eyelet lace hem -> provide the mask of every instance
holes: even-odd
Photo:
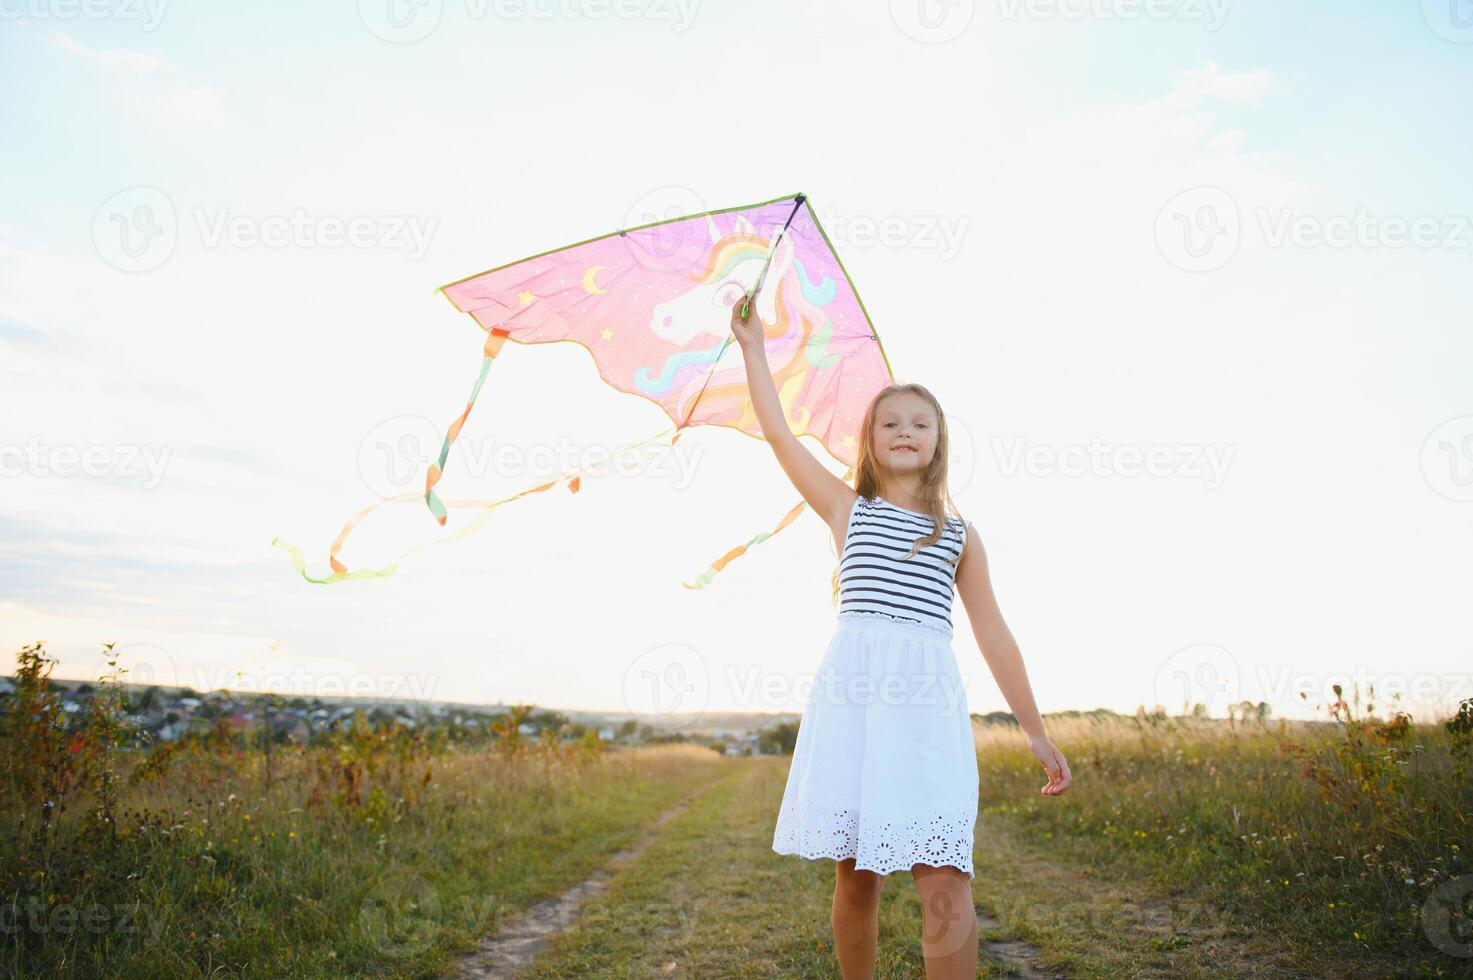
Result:
[[[856,620],[866,618],[875,618],[904,625],[934,632],[947,637],[953,637],[953,629],[949,626],[907,618],[875,610],[845,610],[837,614],[838,623],[842,623],[848,620]]]
[[[958,806],[936,808],[908,820],[884,821],[863,816],[853,809],[794,800],[781,807],[772,846],[776,853],[807,858],[855,859],[855,869],[886,875],[919,864],[954,867],[974,877],[972,854],[976,807]]]

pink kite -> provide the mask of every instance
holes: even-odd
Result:
[[[571,341],[587,349],[605,383],[659,404],[675,425],[652,440],[697,425],[723,425],[762,439],[747,389],[741,357],[721,358],[731,340],[730,311],[735,302],[754,302],[766,329],[766,353],[791,432],[816,437],[830,454],[853,470],[864,407],[894,376],[863,305],[803,193],[753,205],[706,212],[622,230],[514,262],[447,284],[439,289],[460,311],[470,314],[487,334],[480,369],[465,408],[449,427],[438,459],[429,465],[423,498],[439,524],[446,525],[448,509],[434,490],[491,366],[507,339],[526,345]],[[382,569],[349,571],[336,557],[346,536],[380,501],[361,511],[345,526],[330,550],[331,574],[320,579],[308,575],[300,551],[278,540],[310,583],[392,574],[399,562]],[[449,501],[448,506],[478,508],[487,512],[441,542],[463,538],[484,523],[492,507],[564,482],[576,493],[581,475],[575,473],[496,501]],[[772,529],[727,552],[686,588],[702,588],[731,560],[792,522],[806,504],[802,500]],[[403,494],[386,500],[418,498],[419,494]]]

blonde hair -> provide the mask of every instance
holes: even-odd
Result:
[[[854,468],[854,488],[860,496],[873,501],[880,488],[879,465],[873,450],[873,430],[880,403],[889,396],[906,393],[918,395],[929,403],[936,417],[937,435],[933,456],[923,471],[917,494],[923,502],[922,511],[932,518],[934,526],[928,534],[916,540],[906,558],[913,558],[921,548],[937,543],[942,535],[948,511],[960,519],[960,515],[948,491],[949,437],[945,415],[936,397],[922,384],[913,383],[891,384],[877,393],[866,408],[861,428],[864,436],[859,442],[858,456]],[[832,577],[832,602],[837,605],[840,592],[839,569],[836,564]],[[954,566],[961,559],[959,555],[947,560]]]

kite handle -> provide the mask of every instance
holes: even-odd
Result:
[[[768,253],[758,277],[750,293],[744,295],[740,318],[744,320],[749,316],[751,300],[759,293],[764,282],[767,272],[779,242],[783,235],[787,230],[800,207],[806,199],[805,195],[801,193],[794,198],[794,206],[783,226],[773,238]]]
[[[749,316],[751,302],[760,291],[764,283],[767,272],[779,241],[786,229],[786,225],[774,238],[765,261],[757,279],[750,292],[744,294],[742,309],[739,317],[744,320]]]

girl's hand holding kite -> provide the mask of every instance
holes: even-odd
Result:
[[[763,323],[756,311],[756,302],[746,302],[750,299],[755,300],[755,295],[749,295],[738,299],[732,306],[731,327],[734,336],[744,353],[750,352],[754,347],[761,348],[765,336]],[[744,305],[748,307],[747,316],[743,318],[742,313]]]

